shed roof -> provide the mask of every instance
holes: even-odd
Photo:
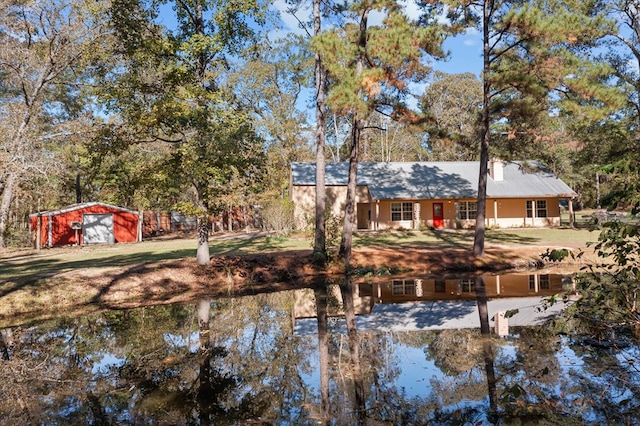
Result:
[[[62,208],[57,210],[44,211],[36,213],[31,214],[30,216],[42,216],[55,215],[67,213],[73,211],[84,209],[91,207],[98,206],[106,208],[106,209],[115,210],[131,213],[138,214],[137,211],[128,209],[121,207],[99,202],[89,202],[83,203],[73,204]]]
[[[363,162],[358,165],[358,185],[367,186],[373,199],[442,199],[473,198],[477,197],[479,170],[479,162],[395,162],[384,163],[374,162]],[[493,198],[552,197],[575,197],[575,192],[549,170],[537,162],[504,162],[503,181],[496,181],[489,176],[487,184],[487,196]],[[315,185],[316,163],[292,163],[292,185]],[[348,181],[348,163],[326,163],[325,184],[329,186],[346,186]]]

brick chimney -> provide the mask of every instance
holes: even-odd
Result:
[[[490,177],[495,181],[504,181],[503,171],[504,167],[504,163],[498,159],[494,158],[489,161],[489,169]]]

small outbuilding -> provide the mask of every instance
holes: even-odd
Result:
[[[123,242],[137,242],[142,240],[141,217],[139,212],[99,202],[92,202],[71,205],[58,210],[35,213],[30,215],[31,230],[35,233],[35,244],[37,248],[69,245],[104,244],[111,244]]]

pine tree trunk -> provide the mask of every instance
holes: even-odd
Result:
[[[351,147],[349,163],[349,171],[343,231],[339,253],[340,257],[344,260],[345,267],[345,271],[348,271],[352,249],[353,227],[355,220],[357,178],[358,160],[362,127],[362,120],[358,111],[354,111],[353,116],[351,132]],[[363,56],[366,49],[368,20],[368,8],[363,14],[359,26],[359,36],[358,45],[360,53],[358,55],[357,60],[356,73],[359,78],[362,75],[364,67],[364,60]],[[359,94],[359,98],[363,98],[363,91],[360,87]]]
[[[490,334],[490,323],[488,307],[488,299],[486,289],[484,276],[479,276],[476,280],[476,286],[475,284],[477,302],[483,346],[483,352],[485,364],[485,370],[487,382],[490,405],[490,415],[494,417],[497,412],[498,402],[498,397],[496,385],[497,382],[495,373],[494,360],[494,356]]]
[[[343,224],[343,234],[339,251],[339,255],[344,261],[346,271],[349,266],[352,249],[353,231],[353,226],[355,213],[357,178],[358,158],[359,145],[360,141],[361,125],[359,120],[355,119],[352,125],[352,138],[349,166],[349,170],[347,190],[344,221]]]
[[[489,17],[490,0],[485,0],[483,10],[483,94],[482,123],[479,174],[477,200],[477,212],[473,250],[473,254],[478,257],[484,257],[485,233],[486,203],[486,191],[488,175],[489,148],[490,138],[490,111],[489,113],[491,90],[491,84],[489,80],[490,70]]]
[[[315,75],[316,97],[316,131],[315,135],[316,145],[316,193],[315,216],[315,233],[313,255],[313,261],[316,266],[326,266],[326,231],[325,227],[326,205],[325,172],[325,120],[324,99],[325,95],[324,78],[324,71],[320,54],[316,51],[315,58]],[[321,19],[320,0],[314,0],[313,4],[314,26],[314,35],[319,35],[321,31]]]
[[[322,422],[326,424],[330,423],[329,372],[329,355],[328,332],[328,320],[327,285],[325,281],[321,283],[317,283],[314,291],[316,301],[318,332],[318,338],[320,377],[321,403],[321,410]]]
[[[347,331],[348,341],[351,359],[351,365],[354,388],[354,410],[357,420],[356,424],[366,424],[366,398],[361,366],[359,352],[359,338],[356,325],[354,300],[355,288],[350,276],[345,275],[345,281],[341,288]]]

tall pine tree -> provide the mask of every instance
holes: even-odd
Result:
[[[583,2],[575,0],[531,0],[527,1],[489,0],[473,2],[450,0],[450,16],[454,22],[462,22],[477,28],[481,31],[483,43],[483,96],[477,216],[473,251],[476,256],[484,256],[486,205],[486,193],[490,147],[499,143],[503,145],[502,153],[522,154],[525,147],[536,146],[538,129],[541,121],[555,109],[577,113],[595,112],[599,109],[580,103],[579,99],[598,99],[600,108],[616,100],[616,95],[603,84],[603,78],[610,70],[601,63],[594,62],[589,49],[595,47],[600,39],[612,31],[612,23],[602,14],[596,1]],[[500,130],[494,132],[494,125]]]
[[[349,172],[340,255],[348,269],[351,255],[353,230],[355,220],[356,186],[361,134],[365,129],[365,121],[372,112],[380,112],[399,120],[411,122],[418,120],[418,116],[408,107],[407,98],[410,94],[410,83],[423,81],[430,72],[430,67],[426,65],[428,58],[444,56],[441,46],[444,37],[440,27],[435,24],[435,14],[431,21],[432,25],[419,26],[408,17],[402,2],[387,0],[365,0],[350,2],[343,17],[345,24],[328,30],[317,36],[314,45],[321,55],[328,73],[329,87],[327,102],[335,114],[349,118],[351,124],[350,137]],[[370,24],[370,16],[375,13],[376,18],[382,16],[380,23]]]

